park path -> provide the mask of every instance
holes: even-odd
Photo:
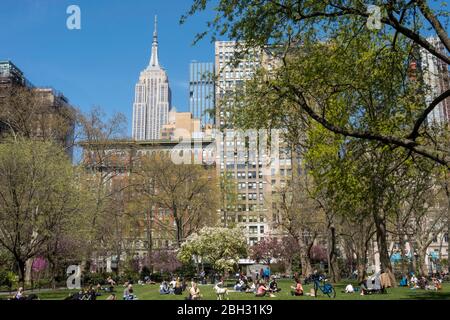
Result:
[[[54,291],[67,290],[67,288],[63,287],[61,288],[53,289],[49,288],[43,289],[25,290],[25,293],[28,294],[33,294],[47,292]],[[6,291],[0,291],[0,296],[6,296],[14,294],[17,291],[15,290],[10,291],[12,292]]]

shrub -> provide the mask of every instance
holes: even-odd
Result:
[[[103,274],[99,273],[84,273],[83,275],[82,273],[81,281],[83,286],[93,285],[97,285],[98,284],[103,285],[106,283],[106,279]]]
[[[10,271],[4,270],[0,270],[0,286],[4,286],[9,288],[10,289],[12,288],[16,281],[17,276],[12,272]]]
[[[140,277],[140,273],[133,270],[125,270],[121,276],[120,277],[119,282],[123,283],[127,282],[136,283],[139,281]]]

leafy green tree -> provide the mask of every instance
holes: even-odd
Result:
[[[429,89],[424,83],[421,73],[412,68],[412,63],[420,60],[419,48],[425,50],[448,65],[450,59],[431,45],[424,35],[428,32],[426,25],[437,35],[448,52],[450,42],[443,24],[445,14],[429,7],[427,1],[377,1],[373,3],[381,8],[382,15],[379,28],[368,28],[369,13],[363,2],[334,0],[328,1],[237,0],[232,2],[220,0],[215,9],[218,15],[210,24],[213,36],[224,35],[240,42],[242,54],[254,48],[265,50],[279,63],[275,70],[262,70],[250,81],[246,83],[239,98],[240,111],[235,122],[243,126],[255,125],[266,128],[287,128],[288,132],[298,132],[302,127],[317,123],[322,127],[347,139],[350,149],[346,151],[360,158],[352,174],[360,180],[362,189],[368,196],[365,205],[374,224],[382,268],[391,273],[387,239],[387,219],[392,213],[399,199],[395,192],[402,185],[396,170],[411,154],[423,156],[449,169],[448,128],[444,127],[435,132],[431,126],[425,124],[427,116],[439,103],[450,96],[450,89],[441,93],[430,102],[426,102],[425,96]],[[205,9],[209,1],[197,0],[188,15]]]
[[[69,159],[63,149],[49,142],[42,142],[18,139],[19,140],[8,140],[0,145],[0,245],[8,251],[14,259],[21,283],[25,281],[25,267],[27,261],[45,250],[45,246],[53,240],[62,228],[69,228],[78,211],[78,195],[74,170]]]
[[[441,10],[432,8],[427,1],[391,1],[381,0],[371,2],[380,8],[381,16],[379,28],[368,27],[372,18],[365,3],[358,0],[309,0],[303,1],[281,0],[221,0],[214,4],[215,18],[208,23],[209,30],[198,35],[196,41],[211,33],[213,40],[224,35],[239,42],[243,53],[255,48],[270,49],[270,54],[281,62],[279,68],[257,79],[252,87],[246,86],[242,104],[252,107],[244,110],[255,123],[266,120],[284,122],[287,128],[297,127],[300,120],[307,119],[318,123],[326,129],[343,136],[378,142],[380,147],[402,148],[431,159],[449,169],[449,151],[443,140],[437,140],[429,137],[430,129],[425,120],[432,110],[441,102],[450,96],[450,89],[443,92],[426,104],[424,94],[428,89],[423,83],[420,75],[411,71],[411,63],[419,60],[418,49],[423,49],[448,65],[450,61],[448,54],[441,52],[427,40],[427,36],[434,35],[440,39],[448,53],[450,49],[450,41],[445,25],[448,16],[443,5]],[[194,0],[191,10],[181,19],[182,23],[190,16],[206,9],[211,0]],[[449,128],[442,128],[447,134]]]

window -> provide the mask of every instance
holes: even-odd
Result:
[[[244,215],[239,215],[238,218],[238,222],[243,223],[247,222],[247,217]]]

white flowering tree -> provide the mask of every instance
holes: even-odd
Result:
[[[184,263],[189,263],[194,261],[198,264],[200,261],[210,263],[217,270],[227,272],[232,270],[237,264],[240,258],[247,256],[247,242],[242,230],[236,228],[232,229],[215,227],[205,227],[198,232],[190,236],[185,243],[183,243],[179,251],[178,256],[179,260]]]

